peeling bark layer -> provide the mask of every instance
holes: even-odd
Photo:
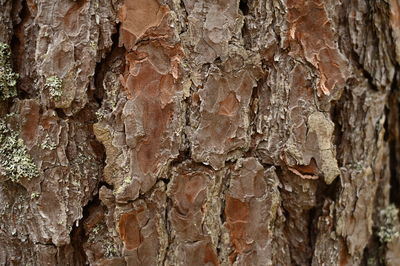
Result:
[[[400,181],[399,65],[400,61],[400,2],[396,0],[384,1],[260,0],[122,0],[90,1],[0,0],[0,41],[3,47],[11,47],[11,60],[0,58],[7,66],[0,66],[0,82],[17,77],[17,96],[0,99],[0,152],[20,147],[10,154],[0,154],[0,264],[9,265],[364,265],[400,265],[400,227],[398,214]]]

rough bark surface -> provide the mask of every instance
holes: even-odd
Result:
[[[400,265],[400,229],[398,208],[400,204],[400,0],[351,0],[91,0],[0,0],[0,216],[0,265]]]

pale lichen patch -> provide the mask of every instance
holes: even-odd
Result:
[[[42,150],[43,149],[53,150],[57,148],[57,144],[51,139],[50,135],[47,134],[40,146]]]
[[[400,237],[400,234],[398,226],[398,215],[399,211],[394,204],[392,204],[380,211],[380,215],[382,216],[383,223],[379,228],[377,234],[378,237],[381,243],[388,243],[399,237]]]
[[[18,182],[22,178],[26,177],[30,179],[39,175],[39,171],[27,151],[27,149],[22,139],[18,135],[17,133],[13,131],[8,128],[5,122],[0,120],[0,167],[2,174],[3,174],[14,182]]]
[[[5,100],[9,98],[15,97],[17,94],[16,85],[19,75],[13,72],[11,62],[11,51],[9,45],[4,43],[0,42],[0,100]]]
[[[63,93],[62,91],[63,83],[62,85],[62,80],[57,76],[51,76],[46,78],[46,84],[45,84],[49,91],[50,96],[55,99],[58,100],[59,100]]]

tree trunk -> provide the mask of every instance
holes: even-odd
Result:
[[[400,122],[399,118],[400,0],[352,0],[218,0],[0,0],[0,265],[396,265],[400,265],[400,227],[397,207],[400,203]]]

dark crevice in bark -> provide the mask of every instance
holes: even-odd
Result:
[[[347,16],[348,10],[347,1],[340,0],[340,5],[338,8],[338,21],[337,25],[338,29],[337,36],[338,36],[337,43],[339,51],[344,55],[346,54],[346,51],[350,50],[351,43],[350,34],[350,30],[348,24],[348,20]]]
[[[285,50],[287,51],[289,48],[288,46],[282,49],[283,46],[281,34],[281,29],[277,26],[279,26],[279,23],[277,23],[278,19],[277,20],[278,16],[275,14],[282,12],[278,7],[278,10],[273,9],[275,10],[272,13],[272,21],[271,23],[272,27],[272,31],[274,32],[276,40],[278,47],[277,51],[278,50],[282,51]],[[284,37],[283,39],[285,39]]]
[[[167,245],[165,249],[165,255],[162,261],[162,264],[160,265],[166,265],[166,261],[168,257],[168,255],[172,241],[171,236],[171,225],[168,217],[169,215],[169,213],[172,207],[172,202],[171,198],[167,195],[166,200],[166,206],[164,214],[164,224],[167,236]],[[168,183],[166,183],[166,191],[168,188]]]
[[[112,45],[110,49],[96,65],[95,70],[94,79],[94,83],[95,89],[93,92],[89,92],[95,101],[98,103],[99,107],[101,107],[103,101],[105,90],[103,84],[104,78],[106,73],[110,67],[110,63],[117,53],[122,53],[126,50],[124,48],[118,47],[119,38],[120,24],[117,24],[115,33],[111,37],[112,41]],[[122,68],[121,71],[122,73]]]
[[[317,237],[320,232],[318,230],[318,221],[321,215],[323,215],[323,210],[326,200],[333,201],[331,202],[336,202],[341,187],[340,178],[336,178],[331,184],[327,185],[321,177],[318,181],[318,186],[316,194],[316,198],[317,206],[313,207],[309,212],[309,232],[310,246],[313,254],[316,247],[316,243]]]
[[[318,220],[322,213],[323,202],[322,201],[319,205],[309,210],[309,214],[308,231],[308,236],[310,243],[310,247],[313,255],[316,246],[316,242],[319,231],[318,230]],[[312,256],[309,261],[309,265],[311,265],[312,261]]]
[[[316,196],[318,204],[319,205],[315,207],[322,207],[324,203],[325,200],[330,200],[334,202],[336,202],[339,193],[341,188],[341,185],[340,178],[336,178],[331,184],[326,184],[323,179],[320,178],[317,182],[318,182],[318,186],[316,194]]]
[[[75,223],[70,234],[71,244],[71,245],[73,249],[73,253],[74,265],[86,265],[87,263],[87,258],[86,253],[85,253],[83,248],[83,244],[87,239],[87,238],[84,231],[83,224],[82,221],[77,227]],[[86,206],[83,210],[85,211]]]
[[[123,48],[118,48],[119,29],[119,25],[117,23],[115,33],[111,37],[112,41],[112,45],[110,49],[104,56],[102,60],[96,64],[94,76],[94,90],[92,91],[88,90],[88,94],[90,101],[95,102],[97,106],[93,106],[91,111],[94,118],[96,112],[102,107],[104,95],[104,90],[103,83],[105,74],[109,69],[109,64],[111,60],[115,57],[115,54],[122,53]],[[98,141],[95,136],[93,130],[93,125],[96,119],[90,122],[91,125],[90,130],[91,135],[94,136],[93,141],[93,146],[97,147],[100,154],[99,159],[100,157],[101,168],[103,171],[106,164],[106,157],[105,148],[102,142]],[[99,182],[95,191],[97,194],[102,185],[110,189],[113,189],[113,186],[105,182],[100,177],[100,182]]]
[[[390,142],[393,137],[393,136],[391,133],[391,129],[389,126],[389,122],[392,126],[393,121],[389,121],[393,118],[391,116],[393,115],[390,110],[391,108],[395,108],[392,111],[396,112],[396,106],[393,105],[394,98],[396,97],[396,92],[395,94],[392,90],[388,97],[388,101],[385,107],[385,116],[386,118],[383,126],[385,130],[384,137],[384,141],[389,143],[389,148],[390,146]]]
[[[108,183],[104,181],[100,181],[98,185],[98,187],[99,189],[104,186],[105,187],[108,189],[112,190],[114,189],[114,185]]]
[[[21,15],[20,17],[21,10],[23,7],[23,5],[26,5],[26,0],[13,0],[15,1],[10,1],[12,2],[12,6],[11,11],[12,20],[14,27],[20,23],[22,19]]]
[[[385,252],[383,247],[381,246],[370,246],[372,247],[368,247],[364,250],[361,262],[361,265],[365,265],[370,266],[370,265],[377,266],[385,266],[384,260]],[[374,242],[378,241],[375,236],[373,242],[376,243]],[[376,230],[373,231],[374,235]]]
[[[400,207],[400,179],[399,175],[400,151],[400,137],[399,130],[400,122],[399,124],[400,116],[399,114],[400,108],[398,85],[398,80],[396,76],[393,82],[391,90],[388,99],[388,105],[386,109],[386,120],[384,125],[385,127],[386,135],[389,145],[389,153],[390,175],[390,201]]]
[[[351,50],[351,57],[353,62],[361,72],[363,77],[366,79],[370,89],[372,89],[376,91],[379,89],[374,85],[374,79],[368,70],[366,70],[362,64],[362,63],[358,54],[353,50]]]
[[[166,178],[159,178],[161,179],[157,179],[162,182],[166,185],[168,185],[170,183],[170,179]]]
[[[239,3],[239,10],[241,10],[243,14],[244,16],[245,14],[245,16],[249,14],[248,0],[240,0]]]
[[[378,234],[382,225],[382,221],[381,212],[385,207],[387,203],[385,199],[385,195],[387,192],[388,179],[389,178],[380,178],[375,197],[373,203],[373,211],[372,218],[373,224],[372,229],[372,233],[368,241],[368,243],[363,252],[362,265],[374,265],[381,266],[385,265],[385,258],[387,250],[386,244],[382,243],[379,238]],[[387,115],[390,110],[386,110]],[[385,126],[385,130],[387,129]],[[389,162],[390,165],[390,159]]]
[[[66,120],[68,118],[63,109],[61,108],[56,108],[54,109],[57,114],[58,117],[64,120]]]
[[[285,236],[285,241],[287,245],[289,253],[289,254],[286,255],[289,257],[289,261],[291,261],[293,265],[297,265],[294,261],[290,245],[289,238],[286,231],[287,229],[287,224],[290,218],[290,211],[285,207],[284,202],[282,196],[285,192],[284,184],[284,180],[282,178],[283,174],[284,176],[284,171],[282,167],[283,166],[275,166],[275,172],[278,178],[280,184],[278,187],[279,194],[281,199],[280,203],[281,215],[282,215],[284,220],[283,225],[283,229],[282,227],[284,238]]]
[[[24,24],[30,16],[31,15],[28,8],[26,1],[13,1],[12,12],[16,14],[14,15],[20,19],[17,21],[12,21],[14,22],[13,29],[13,35],[11,39],[11,42],[10,47],[12,50],[13,62],[15,67],[18,66],[19,60],[18,59],[23,55],[24,51],[24,47],[23,47],[21,42],[20,42],[18,34],[24,33],[23,32],[23,28]]]
[[[191,121],[190,117],[191,107],[191,97],[186,97],[182,102],[182,106],[184,106],[184,122],[181,138],[182,144],[180,148],[178,156],[170,162],[169,168],[172,167],[176,166],[184,162],[184,161],[191,160],[191,152],[192,148],[191,143],[188,136],[189,132],[188,131],[191,127]]]
[[[183,148],[180,152],[180,159],[178,155],[178,160],[182,160],[180,161],[186,160],[191,158],[191,143],[189,139],[188,134],[189,134],[188,129],[191,128],[191,121],[190,117],[191,105],[191,97],[187,97],[184,101],[185,110],[185,114],[184,128],[182,133],[183,135]]]
[[[180,30],[179,34],[180,38],[185,32],[187,32],[189,14],[185,6],[185,4],[183,0],[181,0],[180,2],[179,0],[179,5],[175,8],[180,9],[175,11],[179,14],[179,10],[182,10],[180,15],[178,15],[181,28],[180,26]],[[170,8],[173,10],[174,10],[174,8]]]
[[[377,192],[378,197],[375,197],[373,209],[374,211],[372,218],[373,220],[372,233],[369,239],[368,244],[365,248],[362,255],[362,265],[371,265],[373,261],[377,266],[384,265],[384,259],[386,251],[386,246],[381,244],[378,237],[377,238],[380,223],[379,218],[379,213],[383,207],[379,203],[379,187]]]
[[[244,48],[248,50],[250,49],[252,45],[251,38],[251,33],[249,32],[247,19],[246,16],[247,15],[249,14],[249,7],[247,1],[248,0],[240,0],[239,5],[239,9],[242,13],[244,17],[243,24],[241,29],[241,33],[244,44]]]
[[[367,80],[370,88],[376,91],[378,88],[374,84],[374,79],[370,72],[366,68],[361,60],[360,56],[355,49],[356,49],[355,45],[359,45],[358,43],[354,44],[351,37],[352,35],[351,29],[349,25],[349,18],[350,14],[348,14],[350,8],[351,2],[347,3],[344,1],[341,6],[339,13],[339,21],[338,25],[343,29],[339,35],[338,47],[341,52],[348,58],[350,64],[355,66],[355,68],[361,72],[363,77]],[[375,29],[371,16],[365,17],[364,24],[369,24],[371,31]],[[379,38],[377,37],[375,32],[373,32],[374,36],[373,37],[374,43],[369,45],[373,47],[379,47]],[[368,7],[370,10],[370,6],[367,0]]]
[[[222,252],[227,248],[223,246],[222,245],[222,233],[223,227],[225,227],[226,217],[225,213],[226,203],[225,198],[226,200],[226,194],[229,188],[230,184],[230,180],[229,169],[226,174],[222,177],[221,192],[219,193],[221,196],[221,206],[219,215],[221,227],[218,236],[218,242],[216,246],[216,254],[220,262],[222,262],[224,258],[223,259]]]
[[[222,63],[221,57],[217,56],[219,57],[216,57],[213,63],[216,65],[220,67]]]
[[[186,161],[191,160],[191,151],[190,146],[187,145],[189,144],[183,144],[186,146],[182,149],[184,150],[180,150],[178,156],[170,162],[168,168],[175,167],[181,164]],[[166,178],[162,178],[163,181],[166,182],[163,180],[167,180]],[[186,137],[185,138],[186,140]]]
[[[187,18],[188,17],[188,13],[186,9],[185,4],[183,0],[181,0],[180,3],[180,7],[184,10],[185,14],[185,16],[183,17]]]
[[[261,87],[262,87],[265,81],[265,79],[264,77],[257,81],[257,85],[253,88],[250,100],[250,105],[249,103],[250,108],[249,119],[250,125],[252,132],[250,133],[254,134],[256,131],[256,122],[259,106],[259,92],[261,91]]]
[[[220,177],[222,178],[221,183],[220,191],[219,193],[221,201],[219,202],[221,203],[219,215],[220,223],[221,227],[218,233],[218,241],[216,245],[216,254],[220,263],[221,263],[227,258],[223,256],[223,252],[226,251],[227,246],[224,246],[223,240],[222,238],[223,234],[223,230],[227,228],[225,224],[227,219],[225,212],[226,204],[226,196],[230,186],[231,179],[231,175],[230,170],[234,167],[234,163],[230,162],[229,161],[226,165],[226,167],[227,171]]]
[[[349,163],[348,159],[344,158],[345,152],[349,149],[351,149],[349,137],[346,133],[349,127],[348,122],[346,119],[347,116],[346,111],[349,109],[345,106],[347,102],[353,102],[353,96],[349,88],[355,85],[357,81],[350,79],[346,83],[346,85],[341,96],[338,100],[333,103],[331,110],[331,119],[334,124],[334,130],[333,134],[334,138],[333,142],[336,148],[336,157],[338,164],[339,169]]]
[[[338,148],[343,139],[343,134],[341,116],[342,109],[343,107],[342,102],[344,98],[343,96],[340,100],[332,104],[331,113],[331,119],[334,124],[334,133],[333,131],[334,140],[333,142],[336,147],[336,160],[337,158],[339,169],[342,165],[343,166],[341,161],[339,157],[339,153]],[[346,92],[346,88],[345,88],[343,93],[344,95]]]
[[[75,119],[84,123],[88,124],[88,129],[90,132],[92,143],[89,144],[95,149],[98,156],[98,160],[101,169],[104,169],[106,156],[104,145],[96,139],[93,130],[93,125],[96,121],[95,113],[102,105],[104,94],[103,82],[106,71],[109,70],[109,63],[115,53],[123,48],[118,48],[118,37],[119,29],[117,28],[115,33],[112,36],[113,45],[105,55],[101,61],[96,64],[94,76],[94,90],[88,90],[89,103],[81,111],[74,115],[71,119]],[[78,222],[77,220],[78,225],[75,223],[70,234],[71,244],[74,254],[75,265],[88,265],[88,260],[83,246],[87,241],[89,236],[89,232],[85,232],[84,224],[91,214],[91,210],[101,206],[101,201],[99,198],[99,189],[104,186],[112,190],[113,186],[107,183],[102,180],[102,173],[99,173],[99,178],[95,188],[93,191],[93,195],[87,204],[83,208],[83,216]],[[56,111],[59,117],[63,119],[68,119],[63,109],[57,107]]]
[[[101,202],[99,198],[98,193],[94,198],[89,201],[83,208],[83,217],[79,221],[78,225],[74,224],[71,233],[70,232],[71,243],[74,253],[74,260],[78,263],[74,265],[86,265],[88,261],[83,245],[88,239],[88,232],[85,232],[84,226],[85,222],[90,216],[91,210],[99,206],[100,206]]]
[[[290,254],[290,260],[293,265],[311,265],[318,235],[318,221],[323,212],[324,204],[327,199],[334,201],[337,193],[340,182],[337,177],[332,184],[327,185],[321,177],[317,180],[303,180],[299,177],[294,178],[285,167],[276,167],[276,172],[282,186],[278,187],[282,200],[281,207],[285,220],[283,232],[287,241]],[[315,193],[308,195],[304,194],[301,183],[312,185],[316,182],[317,186]],[[310,205],[313,200],[308,196],[315,197],[315,205]],[[300,244],[298,236],[301,235],[302,239]]]
[[[259,110],[260,92],[265,82],[266,76],[265,75],[257,81],[257,85],[253,88],[250,100],[249,109],[250,109],[249,114],[249,126],[250,142],[250,146],[248,150],[244,155],[246,157],[254,157],[263,165],[266,170],[272,165],[265,166],[262,159],[257,152],[257,136],[259,136],[259,133],[257,133],[257,121]],[[262,66],[264,70],[264,62]]]
[[[28,6],[26,1],[13,1],[13,5],[12,12],[14,15],[16,21],[13,21],[14,24],[13,33],[10,46],[12,54],[13,67],[16,73],[20,73],[26,63],[25,59],[25,55],[29,52],[28,48],[34,50],[34,47],[25,47],[24,43],[19,38],[24,38],[25,34],[24,26],[28,21],[31,17]],[[30,98],[28,92],[32,92],[34,88],[35,81],[32,77],[28,76],[21,77],[21,75],[17,81],[17,86],[18,98],[23,99]],[[16,20],[17,17],[19,17],[19,20]]]
[[[74,223],[70,236],[71,240],[71,244],[74,254],[75,265],[88,265],[88,260],[83,246],[87,241],[89,232],[85,232],[84,225],[86,220],[90,217],[91,209],[98,207],[101,203],[98,192],[103,185],[112,189],[113,186],[108,184],[102,180],[101,171],[98,175],[98,181],[87,204],[83,207],[82,218]],[[88,125],[88,131],[90,132],[91,140],[89,144],[95,151],[97,156],[97,160],[100,165],[100,169],[104,169],[105,163],[105,148],[102,143],[96,140],[94,134],[92,125],[95,123],[95,118],[94,111],[97,109],[92,104],[88,104],[79,112],[69,119],[77,120]],[[59,117],[63,119],[67,119],[67,117],[62,109],[58,108],[56,111]]]

